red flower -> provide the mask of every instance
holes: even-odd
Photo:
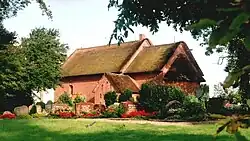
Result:
[[[127,114],[122,114],[121,117],[124,118],[139,117],[143,117],[152,116],[156,114],[156,112],[150,113],[145,112],[145,110],[140,110],[142,111],[134,111]]]
[[[64,118],[70,118],[75,116],[76,115],[72,112],[60,112],[59,115],[59,117]]]
[[[16,118],[15,114],[7,113],[9,114],[4,114],[0,116],[0,119],[12,119]]]
[[[82,115],[83,118],[90,117],[99,117],[100,115],[100,113],[87,113]]]

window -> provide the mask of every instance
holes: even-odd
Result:
[[[70,95],[73,95],[73,85],[69,85],[70,87]]]

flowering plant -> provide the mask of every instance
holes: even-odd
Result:
[[[16,118],[16,115],[11,113],[7,113],[7,114],[0,115],[0,119],[12,119]]]
[[[85,118],[92,117],[100,117],[101,115],[101,114],[97,112],[93,112],[91,113],[84,113],[81,117]]]
[[[60,112],[59,115],[60,118],[71,118],[77,116],[72,112]]]
[[[156,112],[152,112],[152,113],[145,112],[145,110],[140,110],[142,111],[133,111],[129,113],[125,114],[127,113],[122,114],[122,116],[120,117],[125,118],[140,117],[148,117],[156,115]]]

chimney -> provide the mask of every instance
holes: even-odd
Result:
[[[140,41],[145,39],[147,37],[143,34],[139,34],[139,39]]]

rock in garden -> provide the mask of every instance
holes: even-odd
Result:
[[[51,103],[47,103],[45,106],[45,110],[47,113],[51,113],[53,108],[53,104]]]
[[[27,106],[23,105],[23,106],[16,107],[14,110],[14,112],[17,116],[24,115],[28,115],[29,113],[29,108]]]
[[[29,111],[30,112],[33,106],[33,104],[28,107]]]
[[[14,114],[10,112],[10,111],[6,111],[1,115],[12,114]]]

